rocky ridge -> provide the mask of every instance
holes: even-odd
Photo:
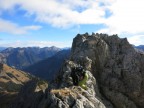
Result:
[[[74,40],[72,54],[72,59],[77,62],[77,56],[86,58],[87,57],[92,60],[91,71],[95,77],[98,82],[99,88],[99,90],[103,95],[105,97],[112,103],[114,107],[119,108],[126,108],[124,107],[131,108],[135,108],[144,107],[143,100],[143,93],[142,95],[143,87],[143,78],[144,68],[141,66],[144,62],[144,54],[136,51],[133,47],[134,46],[130,45],[126,38],[121,39],[116,35],[109,36],[105,34],[97,34],[92,36],[88,36],[88,34],[83,34],[85,35],[78,35]]]
[[[94,34],[90,35],[87,33],[81,35],[79,34],[74,38],[72,48],[70,60],[66,61],[60,71],[60,74],[54,82],[50,84],[50,86],[46,89],[35,92],[36,85],[32,83],[30,85],[34,86],[28,86],[23,89],[28,93],[20,92],[18,96],[11,108],[70,108],[144,108],[144,67],[142,66],[144,63],[144,54],[134,49],[132,45],[130,45],[126,38],[121,39],[116,35],[109,36],[106,34]],[[79,65],[79,64],[83,66],[88,71],[89,79],[87,82],[88,90],[81,89],[83,88],[77,86],[73,86],[72,79],[70,76],[72,66],[73,67]],[[25,101],[20,100],[26,100]]]
[[[98,89],[96,83],[96,81],[92,74],[89,72],[88,71],[89,76],[89,80],[87,83],[87,84],[89,88],[87,91],[77,86],[73,86],[72,80],[70,76],[70,70],[71,66],[78,65],[71,61],[67,61],[64,65],[61,71],[63,73],[62,77],[61,74],[50,86],[49,84],[49,88],[46,89],[46,88],[40,91],[36,91],[37,86],[36,83],[37,82],[32,82],[25,86],[19,94],[15,101],[12,105],[11,108],[21,108],[19,107],[28,108],[105,108],[105,105],[104,105],[99,97],[97,97],[101,94],[97,91],[97,95],[94,89]],[[111,104],[107,102],[108,105],[111,106]]]

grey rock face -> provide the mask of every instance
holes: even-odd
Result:
[[[88,71],[89,79],[87,83],[88,87],[88,90],[85,90],[78,86],[73,86],[72,79],[70,76],[70,70],[69,72],[70,66],[78,65],[71,61],[67,61],[64,65],[61,71],[63,73],[58,80],[61,80],[56,83],[49,86],[49,88],[48,89],[45,85],[44,87],[37,90],[36,89],[38,85],[37,81],[32,81],[25,85],[22,89],[12,105],[11,106],[10,108],[106,108],[106,106],[101,102],[103,101],[99,98],[100,94],[99,91],[96,92],[95,90],[99,90],[98,89],[96,83],[96,81],[92,74]],[[111,105],[110,102],[109,104]],[[111,108],[110,106],[109,108]]]
[[[144,54],[136,51],[133,47],[133,46],[129,44],[126,38],[122,39],[121,39],[116,35],[108,36],[105,34],[98,34],[91,36],[86,35],[84,34],[85,35],[80,35],[75,38],[74,38],[72,50],[72,60],[76,61],[78,64],[79,57],[87,57],[92,60],[91,71],[95,77],[98,82],[99,87],[99,91],[117,108],[143,108],[144,106],[144,98],[143,87],[144,89],[143,81],[144,75],[143,77],[144,71],[143,65],[144,61]]]

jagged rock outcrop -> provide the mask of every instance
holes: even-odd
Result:
[[[90,35],[86,33],[82,35],[79,34],[74,38],[72,48],[70,60],[66,61],[60,71],[60,74],[57,79],[53,83],[49,84],[50,86],[46,89],[35,92],[36,85],[34,86],[31,92],[25,94],[25,96],[21,95],[24,93],[20,92],[17,99],[11,108],[69,108],[144,108],[144,67],[142,66],[144,63],[144,54],[134,49],[132,45],[129,44],[126,38],[121,39],[116,35],[109,36],[106,34],[94,34]],[[72,67],[79,65],[79,64],[83,66],[87,71],[88,69],[89,79],[87,82],[88,90],[85,90],[77,86],[73,86],[72,79],[70,75]],[[27,101],[31,101],[28,99],[32,99],[30,106],[25,106],[21,100],[20,102],[20,98],[21,98]],[[24,91],[28,91],[26,90],[30,87],[26,87]],[[33,94],[29,98],[29,93]]]
[[[69,69],[76,64],[71,61],[67,61],[64,65],[61,71],[64,74],[58,77],[61,77],[57,79],[53,85],[49,85],[51,86],[47,89],[45,88],[41,89],[40,88],[38,92],[36,89],[37,87],[37,82],[32,82],[25,86],[19,94],[16,100],[15,99],[15,103],[12,104],[11,108],[21,108],[19,107],[28,108],[105,108],[105,105],[104,105],[99,97],[100,95],[100,94],[97,90],[97,95],[95,91],[96,90],[98,89],[96,83],[96,81],[92,74],[89,72],[88,71],[89,77],[89,79],[87,83],[88,87],[88,89],[87,91],[77,86],[73,86],[72,80],[70,76],[70,72],[71,72]],[[109,102],[108,104],[111,106],[111,105]],[[62,81],[59,81],[60,80]]]
[[[104,97],[105,97],[112,103],[115,108],[143,108],[144,106],[144,98],[143,87],[144,87],[143,83],[144,73],[144,69],[142,65],[144,64],[144,54],[136,51],[133,47],[133,46],[129,44],[126,38],[121,39],[116,35],[109,36],[105,34],[93,34],[93,36],[89,36],[86,34],[83,35],[78,35],[74,40],[72,50],[72,60],[77,62],[77,63],[82,61],[77,58],[81,57],[85,58],[87,57],[92,60],[91,69],[91,71],[95,77],[98,82],[99,90]]]

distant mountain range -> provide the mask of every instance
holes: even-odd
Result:
[[[36,76],[50,81],[50,80],[54,79],[54,78],[59,70],[64,60],[68,58],[70,53],[70,48],[66,48],[62,49],[52,46],[54,47],[46,47],[42,48],[36,47],[16,48],[7,48],[1,51],[0,54],[0,63],[4,63],[12,67],[17,69],[26,71]]]
[[[0,47],[0,52],[6,49],[6,47]]]
[[[45,59],[54,55],[58,52],[62,50],[61,49],[53,46],[54,47],[43,47],[45,48],[34,47],[18,48],[8,48],[4,50],[3,49],[0,53],[0,62],[3,63],[4,63],[10,66],[14,67],[18,69],[22,69],[27,67],[35,63]]]
[[[56,76],[60,69],[60,68],[62,65],[64,61],[65,60],[69,58],[70,53],[70,49],[66,49],[68,50],[63,50],[58,52],[58,53],[53,56],[39,62],[33,65],[28,67],[29,68],[24,69],[24,71],[28,72],[36,76],[50,81],[51,80],[53,80]]]
[[[0,53],[0,61],[1,63],[5,63],[10,66],[14,67],[18,69],[23,70],[32,74],[36,76],[44,79],[49,80],[49,81],[54,79],[61,67],[64,60],[68,58],[70,54],[70,48],[65,48],[61,49],[53,46],[54,47],[46,47],[42,48],[36,47],[16,48],[6,48],[6,49],[2,47],[3,50]],[[136,48],[142,51],[144,51],[144,45],[139,45],[141,46],[133,46]],[[0,48],[1,50],[1,46]]]
[[[140,46],[135,46],[136,48],[141,50],[144,51],[144,45],[138,45]]]

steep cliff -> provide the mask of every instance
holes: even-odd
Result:
[[[138,52],[134,49],[132,45],[129,44],[126,38],[121,39],[116,35],[109,36],[105,34],[94,34],[91,36],[87,35],[89,34],[86,34],[82,35],[78,35],[74,40],[72,50],[72,60],[78,62],[76,63],[80,63],[84,60],[78,58],[85,58],[87,57],[92,60],[91,69],[91,71],[95,77],[98,82],[99,90],[103,96],[107,99],[112,103],[114,107],[119,108],[143,108],[144,106],[144,101],[143,86],[144,88],[143,81],[144,67],[142,66],[144,63],[144,55],[142,52]]]
[[[23,91],[31,91],[27,93],[20,92],[17,98],[11,108],[70,108],[144,108],[144,67],[142,66],[144,63],[144,56],[143,52],[140,52],[134,49],[132,45],[130,45],[126,38],[121,39],[116,35],[109,36],[106,34],[94,34],[90,35],[86,33],[81,35],[79,34],[74,38],[72,48],[70,60],[67,60],[63,65],[57,78],[54,82],[50,84],[49,88],[35,92],[36,84],[30,84],[34,86],[29,86],[25,87]],[[88,72],[89,78],[87,82],[88,89],[85,90],[78,86],[73,86],[72,79],[70,75],[72,67],[79,65],[79,64],[83,66]],[[26,103],[30,103],[27,106]]]

